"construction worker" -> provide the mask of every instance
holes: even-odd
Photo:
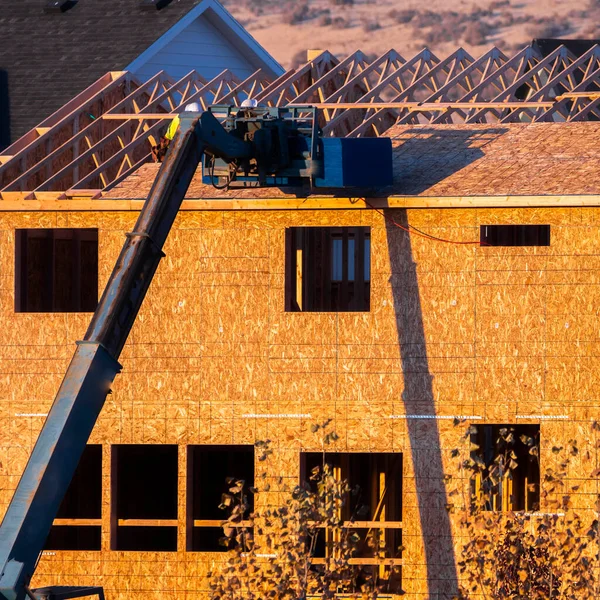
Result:
[[[178,114],[171,122],[167,131],[164,137],[162,137],[158,145],[152,148],[152,155],[155,162],[162,162],[170,144],[178,130],[180,122]],[[184,112],[194,112],[198,113],[202,111],[201,105],[197,102],[193,102],[184,106]]]

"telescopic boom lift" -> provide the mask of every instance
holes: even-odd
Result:
[[[214,107],[203,113],[181,113],[180,129],[172,142],[133,230],[129,233],[83,340],[79,343],[0,527],[0,600],[48,599],[63,600],[95,593],[103,597],[102,588],[45,588],[32,591],[29,586],[48,534],[115,377],[121,370],[120,355],[163,254],[162,249],[196,170],[202,161],[204,180],[218,187],[234,186],[251,187],[302,185],[333,187],[367,187],[391,183],[391,141],[385,138],[343,139],[319,137],[316,111],[313,107],[240,109],[233,107]],[[361,162],[362,174],[355,167]]]

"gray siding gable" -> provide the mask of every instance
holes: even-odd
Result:
[[[133,72],[144,81],[163,69],[175,79],[179,79],[194,69],[209,80],[215,77],[225,69],[229,69],[242,79],[246,78],[258,69],[260,65],[252,64],[230,40],[210,22],[208,16],[203,13],[194,21],[161,49],[144,64]]]

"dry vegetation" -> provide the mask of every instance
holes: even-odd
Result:
[[[576,37],[589,38],[600,37],[600,0],[493,0],[489,2],[474,2],[470,0],[432,0],[423,9],[423,3],[416,0],[398,1],[394,0],[243,0],[236,2],[226,0],[227,7],[241,22],[285,67],[296,66],[304,61],[307,49],[327,49],[341,57],[359,48],[369,55],[378,55],[393,47],[404,55],[409,55],[428,45],[438,56],[443,56],[460,46],[475,55],[479,55],[494,44],[509,54],[515,52],[536,37]]]
[[[494,600],[591,600],[599,597],[600,590],[597,569],[600,558],[599,548],[598,495],[593,513],[575,508],[572,496],[581,486],[579,480],[569,480],[569,470],[573,461],[592,462],[590,451],[573,439],[563,446],[552,446],[555,462],[542,473],[540,484],[540,505],[532,512],[490,511],[494,496],[513,476],[517,464],[516,444],[523,444],[532,460],[539,461],[539,446],[535,439],[523,434],[517,441],[514,427],[501,428],[496,442],[499,452],[491,465],[485,462],[481,448],[474,443],[473,428],[466,426],[460,445],[450,453],[455,463],[452,475],[445,476],[449,502],[446,506],[463,540],[458,557],[459,589],[452,600],[472,600],[483,598]],[[246,487],[245,482],[231,479],[229,493],[224,495],[221,507],[230,514],[223,524],[224,533],[223,544],[231,548],[210,576],[210,600],[306,600],[307,596],[322,600],[333,600],[342,592],[357,600],[376,600],[380,592],[388,591],[378,579],[376,571],[350,564],[360,541],[359,535],[342,526],[341,509],[360,493],[335,477],[331,467],[325,462],[313,470],[309,480],[291,489],[282,489],[284,500],[280,506],[262,506],[250,515],[247,494],[259,494],[270,489],[265,476],[257,489]],[[322,527],[332,531],[330,555],[321,566],[311,564],[317,533]],[[321,437],[322,450],[338,438],[328,422],[313,426],[313,432]],[[268,442],[258,442],[259,460],[268,460],[270,451]],[[588,438],[593,439],[600,425],[593,421]],[[254,532],[244,525],[249,516],[254,523]],[[376,551],[380,544],[373,538],[368,545]],[[595,479],[600,472],[597,468],[588,475]],[[481,480],[479,492],[473,483]],[[464,427],[457,418],[455,427]],[[355,515],[359,516],[361,507],[357,506]]]

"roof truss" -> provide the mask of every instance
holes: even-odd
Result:
[[[5,197],[14,193],[44,193],[58,191],[87,194],[114,186],[150,159],[150,150],[164,132],[171,117],[189,102],[197,101],[205,108],[216,103],[239,105],[245,98],[254,97],[264,105],[321,104],[321,124],[324,136],[382,136],[395,123],[420,124],[486,123],[600,120],[600,47],[596,45],[578,58],[562,46],[544,58],[530,45],[510,58],[495,47],[476,60],[461,48],[441,60],[426,48],[407,60],[393,49],[371,60],[359,50],[340,61],[328,52],[323,52],[299,68],[287,72],[273,81],[260,69],[242,82],[227,69],[209,82],[194,70],[176,81],[162,71],[143,83],[128,72],[115,72],[107,74],[0,154],[0,193]],[[131,118],[113,119],[111,115],[131,115]],[[164,112],[165,119],[156,118]]]

